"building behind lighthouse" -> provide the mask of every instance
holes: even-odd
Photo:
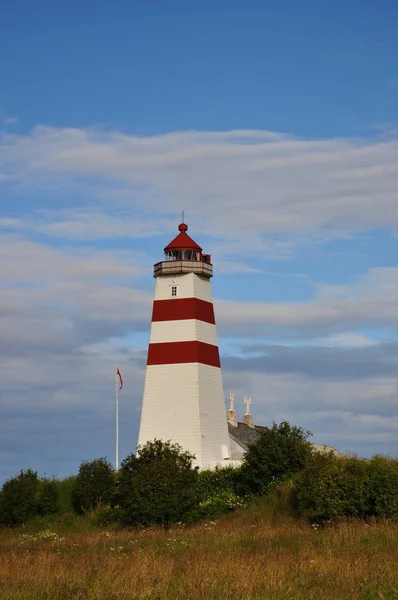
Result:
[[[229,462],[231,458],[230,440],[225,412],[223,384],[211,290],[211,280],[213,269],[210,255],[203,253],[202,248],[187,234],[188,226],[184,222],[178,226],[179,234],[164,248],[164,259],[154,265],[155,289],[144,389],[138,445],[142,445],[155,439],[170,440],[195,455],[195,464],[202,469],[210,469]]]

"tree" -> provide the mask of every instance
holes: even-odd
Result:
[[[115,491],[115,475],[112,465],[104,458],[99,458],[91,461],[85,461],[81,463],[72,494],[72,501],[74,509],[78,512],[81,513],[99,508],[102,504],[109,504]]]
[[[278,425],[274,423],[271,429],[263,429],[258,440],[250,445],[244,458],[239,479],[238,488],[241,493],[250,493],[261,495],[267,492],[272,484],[287,479],[304,468],[312,452],[312,446],[307,440],[311,433],[296,426],[292,426],[285,421]]]
[[[159,440],[154,440],[138,448],[137,455],[131,454],[122,463],[119,474],[117,502],[120,506],[123,524],[132,526],[158,524],[168,527],[172,523],[183,521],[196,502],[196,484],[198,475],[197,468],[193,468],[192,463],[194,456],[188,452],[183,451],[179,445]]]
[[[5,482],[0,493],[0,523],[4,525],[13,526],[24,524],[30,519],[35,516],[42,516],[56,512],[58,505],[58,491],[55,482],[48,480],[40,480],[36,472],[30,469],[26,470],[22,470],[17,476],[12,478]]]

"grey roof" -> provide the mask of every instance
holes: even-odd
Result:
[[[228,423],[229,436],[240,446],[245,450],[247,450],[248,446],[258,440],[262,430],[268,429],[267,427],[255,425],[254,428],[250,427],[242,422],[238,422],[236,427]],[[310,442],[314,449],[319,452],[328,452],[332,451],[336,456],[343,456],[335,448],[328,446]]]
[[[244,423],[238,422],[236,427],[228,423],[228,428],[230,437],[239,445],[246,450],[249,444],[253,443],[257,441],[260,435],[261,430],[266,429],[266,427],[258,426],[253,427],[255,428],[250,427]]]

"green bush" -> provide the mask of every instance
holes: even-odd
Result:
[[[239,469],[231,467],[225,467],[210,471],[203,471],[199,473],[196,488],[197,503],[188,516],[187,521],[192,523],[207,518],[216,518],[227,512],[243,507],[246,503],[244,499],[237,495],[236,491],[236,487],[239,474]]]
[[[121,506],[121,521],[124,525],[135,526],[157,524],[167,527],[173,523],[184,521],[189,512],[195,505],[197,501],[197,494],[196,485],[198,477],[197,469],[192,467],[193,456],[176,444],[155,440],[138,448],[138,455],[131,454],[123,461],[119,472],[118,485],[118,492],[115,498],[114,506]]]
[[[199,472],[196,485],[200,499],[204,499],[212,495],[221,491],[229,490],[235,492],[239,476],[240,469],[228,466],[228,467],[217,468],[213,471],[207,470]]]
[[[365,517],[369,516],[380,517],[390,517],[398,514],[398,461],[382,457],[375,457],[370,460],[347,457],[337,457],[332,453],[326,454],[314,453],[306,467],[298,476],[295,483],[294,496],[295,505],[299,515],[314,520],[327,520],[337,517]]]
[[[340,492],[342,509],[343,516],[352,516],[354,517],[371,515],[370,500],[370,495],[372,486],[370,478],[370,471],[368,461],[355,458],[339,458],[338,463],[340,467],[341,475],[341,488]]]
[[[29,469],[25,471],[23,469],[18,476],[12,478],[5,482],[0,493],[0,525],[13,526],[22,525],[34,517],[39,516],[44,516],[56,512],[58,507],[58,490],[55,482],[47,479],[40,480],[36,472]]]
[[[73,512],[73,504],[72,500],[73,492],[76,484],[77,476],[73,475],[60,480],[56,480],[56,484],[58,489],[59,499],[59,513],[69,513]]]
[[[294,501],[298,514],[311,520],[327,520],[344,513],[342,492],[343,484],[343,464],[342,460],[337,458],[331,453],[323,453],[314,452],[305,469],[296,477],[294,493]]]
[[[99,458],[91,461],[85,461],[81,463],[72,493],[72,503],[75,510],[79,513],[83,513],[97,509],[102,505],[110,504],[116,489],[116,480],[114,471],[112,465],[104,458]]]
[[[60,504],[59,501],[59,492],[56,480],[44,479],[40,481],[38,493],[38,500],[37,511],[39,515],[44,516],[56,513],[59,509]]]
[[[286,517],[291,518],[295,516],[294,496],[295,482],[295,475],[292,478],[272,487],[267,495],[255,498],[256,502],[252,502],[252,506],[256,505],[262,509],[264,515],[268,518],[271,517],[285,519]]]
[[[285,421],[278,425],[274,423],[271,429],[263,429],[258,440],[249,446],[241,467],[237,488],[240,494],[265,495],[272,486],[290,478],[294,474],[304,469],[312,453],[312,445],[306,440],[311,434],[299,427],[292,426]]]
[[[102,526],[107,526],[112,525],[121,524],[123,519],[123,514],[122,509],[118,506],[102,505],[98,510],[94,516],[96,524]]]
[[[371,514],[381,517],[390,517],[398,514],[398,460],[388,458],[381,456],[375,456],[368,463],[369,476],[371,491],[369,503]]]
[[[239,496],[230,489],[214,492],[205,499],[200,500],[197,505],[189,514],[186,519],[186,522],[193,523],[203,519],[212,519],[217,518],[228,512],[234,511],[239,508],[243,508],[247,505],[245,499]]]

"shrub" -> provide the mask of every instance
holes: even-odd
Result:
[[[44,479],[41,480],[38,492],[38,496],[37,513],[42,516],[56,513],[59,509],[59,492],[56,480]]]
[[[225,467],[210,471],[203,471],[198,474],[198,480],[196,486],[197,504],[190,513],[187,519],[190,522],[195,522],[201,519],[208,518],[216,518],[227,512],[243,507],[246,503],[244,499],[237,495],[236,491],[236,487],[239,469],[231,467]]]
[[[371,490],[370,471],[368,461],[359,459],[354,457],[349,458],[339,458],[337,459],[341,475],[339,477],[342,512],[343,516],[352,516],[354,517],[371,515],[370,498]]]
[[[398,514],[398,460],[388,458],[381,456],[375,456],[370,460],[368,464],[370,487],[371,491],[369,501],[370,509],[370,513],[376,516],[383,517],[389,517]]]
[[[196,485],[198,477],[197,469],[192,467],[193,456],[188,452],[183,451],[179,445],[155,440],[138,448],[138,455],[131,454],[122,463],[119,474],[118,491],[115,502],[121,509],[121,520],[123,524],[133,526],[159,524],[167,527],[173,523],[183,521],[196,503],[197,494]]]
[[[342,457],[337,457],[332,454],[324,454],[314,453],[304,471],[298,475],[295,484],[294,494],[295,504],[298,514],[313,520],[328,520],[338,516],[359,517],[390,517],[398,514],[398,461],[382,457],[375,457],[371,460]]]
[[[72,503],[73,491],[76,484],[77,476],[73,475],[61,480],[56,480],[56,484],[58,489],[59,499],[59,511],[62,513],[71,513],[73,510],[73,501]]]
[[[246,506],[246,501],[231,490],[229,489],[214,492],[206,498],[199,501],[197,505],[189,514],[186,521],[190,523],[194,523],[203,519],[213,519],[221,516],[224,514]]]
[[[0,493],[0,524],[10,526],[22,525],[35,516],[42,516],[56,512],[58,505],[58,494],[56,483],[50,480],[40,480],[36,472],[29,469],[25,471],[23,469],[18,476],[12,478],[5,482]]]
[[[116,486],[115,474],[112,465],[104,458],[100,458],[90,461],[85,461],[81,463],[72,494],[72,503],[74,508],[78,513],[82,513],[98,509],[101,505],[110,503],[115,492]]]
[[[107,526],[115,524],[120,524],[122,521],[122,517],[123,515],[120,506],[115,506],[113,507],[109,505],[103,505],[98,510],[95,515],[95,524],[103,526]]]
[[[198,474],[197,482],[196,486],[198,491],[199,497],[203,499],[221,491],[229,490],[235,492],[239,474],[239,470],[240,469],[228,466],[228,467],[217,468],[213,471],[208,470],[202,471]]]
[[[39,484],[37,473],[29,469],[25,471],[22,469],[19,475],[10,479],[4,483],[0,496],[0,522],[4,525],[8,525],[13,526],[25,523],[26,521],[37,513],[37,499]]]
[[[286,517],[291,518],[295,516],[294,496],[295,482],[295,475],[292,478],[272,487],[267,495],[258,498],[256,503],[258,507],[260,507],[267,519],[271,517],[285,519]]]
[[[343,486],[342,482],[343,476],[343,460],[337,458],[331,453],[323,453],[314,452],[305,469],[296,477],[294,493],[294,501],[298,514],[313,520],[327,520],[339,515],[344,514],[342,491]]]
[[[280,425],[273,424],[272,428],[263,430],[258,440],[249,446],[241,467],[238,485],[238,490],[241,494],[250,493],[257,495],[262,495],[268,492],[273,485],[287,479],[305,467],[312,453],[312,448],[307,439],[311,433],[283,421]]]

